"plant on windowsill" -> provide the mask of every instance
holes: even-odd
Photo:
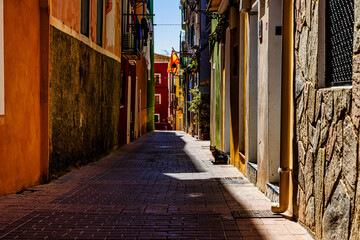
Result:
[[[189,58],[188,63],[188,67],[187,65],[188,71],[193,73],[196,72],[198,65],[198,64],[197,60],[196,55],[193,55]]]

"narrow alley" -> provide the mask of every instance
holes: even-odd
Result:
[[[270,209],[271,202],[234,167],[229,165],[215,165],[211,162],[212,158],[208,141],[199,141],[180,131],[157,131],[145,135],[138,140],[124,146],[115,152],[97,162],[72,172],[49,184],[36,186],[19,193],[6,196],[0,199],[0,239],[174,239],[311,239],[299,224],[278,216],[234,219],[232,211],[262,212]]]

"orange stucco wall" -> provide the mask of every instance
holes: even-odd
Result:
[[[80,40],[81,8],[81,0],[51,0],[51,17],[56,19],[60,21],[60,25],[53,22],[51,23],[58,29],[63,31],[68,32],[64,30],[67,26],[78,34],[72,36]],[[120,51],[121,35],[120,37],[121,9],[121,0],[113,0],[112,10],[107,14],[105,15],[106,1],[104,1],[103,33],[103,44],[102,48],[115,55],[119,58],[121,56]],[[97,0],[90,0],[89,27],[89,39],[91,43],[96,43],[96,33],[97,11]],[[86,38],[85,36],[82,37]]]
[[[147,130],[146,128],[147,124],[147,81],[147,67],[146,63],[144,59],[136,61],[136,75],[138,78],[138,90],[139,88],[138,98],[139,108],[142,107],[139,110],[139,117],[141,114],[141,123],[139,120],[139,129],[141,132],[141,134],[145,134]],[[141,99],[140,96],[140,88],[141,90]]]
[[[5,54],[4,58],[5,80],[5,116],[0,116],[0,196],[6,194],[19,191],[23,188],[39,183],[48,172],[42,172],[43,168],[41,158],[41,118],[43,111],[41,102],[44,98],[40,98],[41,91],[40,42],[40,13],[39,0],[14,0],[10,1],[4,1],[4,50]]]
[[[90,28],[89,35],[90,39],[92,42],[96,42],[96,30],[97,14],[97,10],[95,6],[96,6],[97,0],[91,0],[90,7],[90,22],[89,20]]]
[[[52,0],[51,5],[51,15],[56,18],[60,20],[66,25],[70,27],[77,32],[81,31],[80,30],[81,5],[81,1],[67,0]],[[95,10],[95,14],[96,16],[96,12]]]

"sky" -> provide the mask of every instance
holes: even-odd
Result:
[[[181,12],[179,8],[180,4],[180,0],[154,0],[154,14],[155,12],[154,20],[154,24],[159,24],[156,26],[154,26],[154,37],[155,53],[165,55],[169,55],[173,47],[177,51],[179,51],[179,43],[180,39],[179,37],[181,29]],[[160,25],[162,24],[178,24],[176,25]]]

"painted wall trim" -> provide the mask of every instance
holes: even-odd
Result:
[[[4,81],[4,29],[3,10],[3,0],[0,0],[0,115],[5,115],[5,91],[4,86],[5,88]]]
[[[93,42],[87,37],[81,34],[74,30],[70,27],[66,25],[60,20],[52,16],[50,16],[50,25],[67,34],[79,40],[98,52],[111,58],[119,62],[121,62],[121,56],[119,57],[117,56],[113,53],[101,47],[94,42]]]

